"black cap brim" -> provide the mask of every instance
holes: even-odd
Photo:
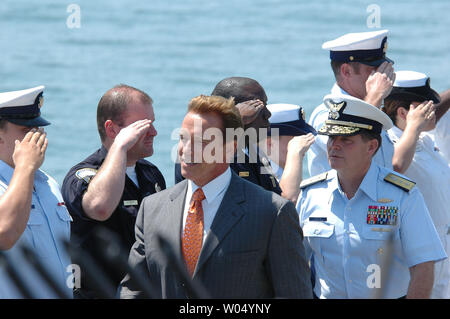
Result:
[[[371,61],[358,61],[359,63],[364,64],[370,66],[376,67],[380,66],[383,62],[386,62],[394,64],[394,61],[388,58],[389,57],[384,57],[382,58],[377,60]]]
[[[426,87],[422,87],[420,91],[413,92],[412,89],[408,88],[397,87],[393,87],[391,94],[384,100],[396,100],[412,102],[422,102],[432,100],[435,104],[440,103],[441,99],[439,94],[435,90]]]
[[[282,123],[271,123],[270,126],[271,130],[275,128],[279,128],[279,136],[298,136],[305,135],[309,133],[312,133],[313,135],[317,135],[317,133],[315,129],[310,125],[305,122],[299,120],[295,121],[294,121]],[[269,129],[269,135],[271,134]]]
[[[32,119],[4,119],[14,124],[29,127],[38,127],[47,126],[52,124],[40,116],[37,117]]]

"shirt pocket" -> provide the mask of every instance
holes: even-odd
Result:
[[[362,246],[364,250],[359,252],[366,256],[368,264],[374,264],[382,265],[385,256],[388,251],[388,248],[391,247],[392,252],[397,251],[399,242],[397,228],[392,226],[378,225],[365,225],[361,233],[362,242],[363,242]],[[389,241],[391,234],[393,240],[391,246],[389,246]]]
[[[329,238],[333,235],[334,231],[334,224],[331,224],[322,222],[308,221],[310,222],[305,223],[302,229],[305,237]]]
[[[60,232],[62,238],[69,240],[70,236],[70,231],[71,223],[73,220],[65,206],[61,206],[56,208],[56,212],[58,219],[58,229]]]
[[[335,225],[330,223],[311,221],[309,221],[304,224],[302,229],[305,238],[308,242],[312,250],[314,255],[324,260],[323,253],[323,249],[324,241],[329,240],[334,233],[335,229]]]
[[[395,232],[395,228],[391,226],[377,225],[366,225],[363,229],[362,233],[362,237],[365,239],[370,240],[380,240],[384,241],[388,240],[391,234],[395,235],[394,230]]]
[[[23,235],[27,243],[39,257],[43,258],[47,258],[50,256],[49,245],[47,241],[48,235],[48,227],[45,218],[39,211],[34,211],[32,208],[27,224],[26,231]]]

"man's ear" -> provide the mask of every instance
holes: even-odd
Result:
[[[347,78],[351,76],[353,72],[353,70],[349,63],[343,63],[340,67],[340,76]]]
[[[377,139],[371,139],[368,143],[368,150],[371,154],[371,156],[373,156],[377,150],[379,145],[379,143]]]
[[[118,126],[114,124],[112,120],[109,120],[105,121],[104,125],[106,136],[111,139],[114,139],[120,131]]]

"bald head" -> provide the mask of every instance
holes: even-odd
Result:
[[[217,84],[213,91],[211,95],[220,96],[226,98],[234,97],[234,99],[236,104],[255,99],[260,99],[265,105],[267,102],[267,97],[265,92],[261,85],[257,81],[250,78],[242,77],[230,77],[222,80]]]

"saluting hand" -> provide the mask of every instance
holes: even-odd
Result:
[[[150,128],[152,121],[147,119],[143,120],[139,120],[131,124],[124,128],[122,128],[115,138],[114,143],[120,147],[122,147],[127,151],[133,147],[136,143],[143,135],[147,133]]]
[[[431,130],[434,128],[436,123],[435,108],[433,101],[425,101],[415,107],[412,103],[410,106],[410,109],[407,115],[407,125],[412,127],[416,129],[418,133]]]
[[[385,61],[376,70],[372,71],[368,78],[366,82],[366,96],[364,100],[369,103],[379,108],[380,108],[383,101],[390,93],[393,87],[395,80],[395,73],[391,63]]]
[[[303,157],[313,143],[314,143],[315,139],[314,135],[311,133],[307,133],[309,134],[298,136],[296,136],[289,141],[288,146],[288,154],[297,154]]]
[[[252,123],[257,117],[259,113],[264,107],[264,103],[261,101],[257,99],[253,100],[251,100],[236,104],[236,108],[238,109],[242,119],[244,125],[246,125]]]
[[[46,135],[43,128],[38,129],[40,130],[33,129],[28,132],[25,136],[22,141],[15,140],[15,148],[12,156],[14,164],[16,169],[29,169],[33,172],[37,170],[42,164],[44,160],[48,142]]]

